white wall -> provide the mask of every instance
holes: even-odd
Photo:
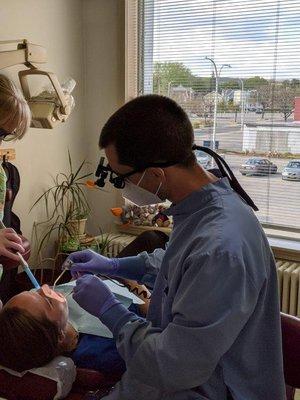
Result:
[[[281,153],[289,152],[295,154],[300,154],[300,146],[299,142],[300,128],[297,124],[286,125],[288,124],[277,125],[269,126],[271,125],[251,126],[245,124],[243,132],[243,151],[254,151],[263,152],[276,150]]]
[[[61,171],[65,171],[68,165],[67,158],[67,148],[71,151],[75,162],[79,162],[86,157],[93,163],[90,170],[94,171],[99,157],[98,142],[99,132],[109,115],[124,102],[124,0],[0,0],[0,17],[1,33],[0,40],[7,40],[25,38],[32,42],[47,47],[48,63],[42,68],[55,72],[61,80],[67,76],[72,76],[78,82],[74,93],[76,107],[68,121],[53,130],[31,129],[22,141],[13,144],[17,155],[15,162],[21,174],[21,188],[15,203],[14,211],[20,216],[24,234],[30,238],[33,221],[41,218],[41,210],[35,210],[29,215],[29,209],[38,195],[51,183],[51,176]],[[117,197],[113,188],[110,193],[90,192],[91,205],[94,210],[91,220],[97,222],[89,225],[92,228],[100,224],[103,229],[108,229],[112,224],[112,217],[108,209],[114,205]],[[26,67],[8,68],[2,71],[17,82],[17,71]],[[1,147],[13,147],[5,144]]]
[[[96,168],[100,155],[98,144],[99,134],[108,117],[124,103],[125,79],[124,56],[125,37],[124,30],[124,16],[125,4],[124,0],[84,0],[83,5],[84,37],[85,48],[84,53],[86,85],[85,90],[85,105],[86,109],[85,120],[85,130],[88,134],[88,148],[90,160],[94,162]],[[109,209],[116,205],[118,195],[114,188],[105,186],[106,192],[99,193],[91,192],[89,196],[93,210],[93,219],[90,220],[89,228],[95,235],[98,227],[105,231],[113,229],[113,219]]]
[[[0,19],[1,33],[0,40],[7,40],[25,38],[34,43],[46,47],[48,56],[48,63],[42,68],[56,73],[59,79],[63,79],[67,76],[72,76],[77,82],[77,87],[74,93],[76,100],[76,109],[65,124],[61,124],[53,130],[46,130],[30,128],[24,139],[9,145],[3,143],[2,147],[14,147],[16,151],[16,158],[14,162],[20,171],[21,179],[21,187],[14,208],[21,220],[23,232],[30,238],[33,221],[40,218],[39,210],[34,210],[29,216],[29,210],[35,199],[51,182],[50,175],[66,171],[67,165],[67,149],[69,148],[76,162],[80,160],[87,155],[87,147],[83,132],[84,107],[83,100],[83,70],[82,53],[83,49],[82,30],[82,2],[78,0],[9,0],[0,0]],[[24,65],[16,68],[8,68],[1,71],[18,82],[16,71],[26,69]]]

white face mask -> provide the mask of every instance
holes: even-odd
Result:
[[[146,172],[146,170],[137,184],[134,184],[128,180],[126,180],[125,186],[123,190],[122,191],[122,195],[124,199],[128,200],[134,204],[138,206],[143,206],[161,203],[162,199],[157,195],[161,187],[162,183],[163,182],[160,183],[158,188],[155,194],[148,191],[148,190],[144,189],[139,186]]]

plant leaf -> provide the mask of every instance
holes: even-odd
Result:
[[[82,169],[83,165],[84,166],[86,162],[87,161],[83,160],[79,167],[74,175],[74,179],[76,179],[76,178]]]
[[[72,165],[72,161],[69,149],[68,150],[68,156],[70,169],[70,173],[72,173],[73,170]]]

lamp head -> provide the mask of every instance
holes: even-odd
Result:
[[[35,68],[23,71],[19,71],[19,77],[22,90],[25,98],[30,108],[32,116],[32,121],[31,126],[36,128],[53,129],[59,122],[65,122],[70,115],[72,110],[74,107],[74,101],[73,96],[64,92],[55,74]],[[31,75],[41,75],[45,76],[50,80],[52,91],[44,91],[36,96],[32,96],[30,92],[29,85],[27,77]]]

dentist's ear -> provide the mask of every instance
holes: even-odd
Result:
[[[156,167],[152,167],[148,169],[150,173],[156,177],[156,178],[160,178],[161,182],[164,183],[165,181],[165,173],[163,169],[161,168]]]
[[[3,307],[3,304],[0,298],[0,311],[1,311]]]

